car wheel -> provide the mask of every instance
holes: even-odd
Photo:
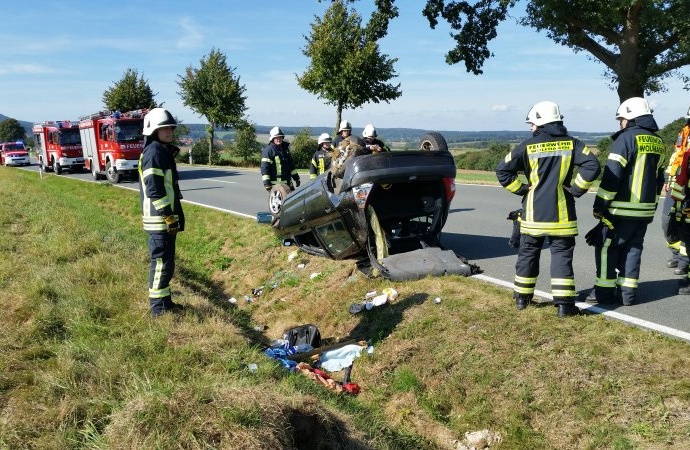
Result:
[[[112,165],[110,161],[106,161],[106,176],[108,181],[113,184],[117,184],[121,181],[121,176]]]
[[[269,193],[269,197],[268,202],[269,212],[274,216],[272,217],[277,218],[281,215],[283,201],[291,191],[288,185],[282,184],[277,184],[279,185],[274,185]]]
[[[435,132],[431,132],[424,135],[421,139],[420,145],[420,149],[426,151],[439,151],[443,152],[448,151],[448,147],[447,143],[445,139],[440,133]]]

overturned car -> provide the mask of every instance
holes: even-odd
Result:
[[[269,195],[269,210],[272,217],[272,226],[278,236],[292,241],[307,253],[338,260],[348,258],[358,259],[357,266],[364,273],[397,281],[416,279],[429,275],[459,274],[468,276],[478,272],[478,268],[453,252],[441,248],[440,235],[449,213],[450,204],[454,196],[456,170],[454,160],[442,135],[438,133],[428,133],[422,137],[419,150],[368,153],[364,141],[357,137],[345,138],[334,152],[331,168],[312,182],[304,185],[292,192],[287,185],[275,185]]]

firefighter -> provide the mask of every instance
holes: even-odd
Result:
[[[333,150],[331,145],[332,143],[332,139],[328,133],[322,133],[319,137],[317,142],[318,144],[318,149],[314,154],[310,166],[310,179],[314,179],[319,175],[323,173],[329,169],[331,165]]]
[[[687,152],[690,152],[690,107],[685,117],[688,120],[679,133],[674,147],[674,151],[670,158],[669,163],[665,172],[666,182],[664,185],[665,197],[662,207],[661,226],[668,246],[671,252],[671,256],[666,263],[667,267],[674,269],[674,274],[679,275],[686,275],[688,272],[688,267],[690,260],[687,255],[687,250],[683,242],[677,240],[669,234],[670,214],[671,207],[675,204],[671,194],[671,188],[678,172],[680,166],[684,157],[687,158]]]
[[[613,141],[593,207],[593,213],[604,225],[605,236],[594,244],[595,250],[596,275],[594,288],[586,298],[587,302],[608,303],[622,302],[626,307],[637,303],[637,290],[643,244],[648,224],[652,222],[664,181],[664,161],[665,147],[661,138],[656,134],[658,127],[647,101],[640,97],[633,97],[621,103],[616,113],[621,129],[612,136]]]
[[[539,270],[540,253],[544,242],[548,238],[551,250],[551,286],[554,305],[558,307],[558,318],[579,314],[579,310],[575,305],[576,295],[573,267],[573,253],[578,232],[575,204],[575,198],[585,194],[601,170],[598,161],[583,142],[567,134],[558,105],[550,100],[536,103],[529,111],[525,121],[531,125],[532,137],[515,147],[496,167],[497,180],[510,192],[523,197],[522,202],[523,212],[520,218],[520,241],[517,260],[513,294],[518,311],[526,308],[533,298]],[[519,172],[524,173],[529,183],[524,184],[518,177]]]
[[[339,147],[340,142],[351,135],[352,127],[349,121],[346,120],[342,120],[339,125],[339,127],[337,135],[334,139],[332,144],[334,148]]]
[[[175,268],[175,250],[177,233],[184,230],[185,219],[181,203],[181,194],[178,182],[179,178],[174,157],[181,150],[172,144],[176,122],[170,112],[162,108],[154,108],[145,115],[143,131],[145,138],[144,149],[139,160],[140,199],[142,207],[143,227],[149,233],[148,244],[150,255],[149,290],[149,303],[151,315],[158,316],[167,312],[179,312],[184,308],[172,301],[170,284]]]
[[[390,151],[389,150],[382,141],[377,138],[377,131],[375,127],[371,124],[367,124],[363,131],[363,136],[365,143],[365,154],[377,153],[386,151]]]
[[[270,143],[263,149],[261,163],[261,172],[264,188],[269,192],[274,185],[282,183],[288,185],[292,191],[300,185],[300,178],[294,165],[289,149],[289,143],[284,140],[284,134],[280,128],[276,126],[271,129],[269,133]]]

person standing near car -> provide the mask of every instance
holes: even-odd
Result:
[[[389,151],[382,141],[377,138],[377,131],[375,127],[371,124],[367,124],[363,131],[363,136],[365,143],[365,154],[377,153],[382,152]]]
[[[325,172],[330,168],[332,159],[332,139],[328,133],[322,133],[319,137],[317,142],[318,144],[318,149],[314,154],[310,164],[310,179],[314,179],[319,175]]]
[[[170,282],[175,269],[175,253],[177,232],[184,230],[185,218],[181,202],[181,195],[175,157],[181,149],[173,145],[173,132],[177,124],[170,112],[162,108],[154,108],[144,116],[143,134],[145,138],[144,149],[140,156],[138,168],[140,184],[140,197],[144,230],[149,234],[148,245],[150,256],[149,287],[149,305],[151,314],[155,317],[167,312],[180,312],[184,307],[172,301]]]
[[[612,136],[613,141],[593,207],[593,215],[608,228],[606,238],[595,246],[596,275],[594,288],[586,298],[587,302],[607,303],[622,302],[626,307],[637,303],[637,292],[644,238],[648,225],[653,220],[664,179],[665,144],[656,133],[659,129],[647,101],[640,97],[633,97],[621,103],[616,113],[621,129]]]
[[[294,165],[289,149],[289,143],[284,140],[284,134],[280,128],[276,126],[271,129],[269,133],[270,143],[262,150],[261,171],[263,186],[269,192],[275,184],[286,184],[293,190],[300,185],[300,177]]]
[[[351,135],[352,127],[349,121],[345,120],[342,120],[339,125],[337,136],[333,139],[332,145],[334,148],[338,148],[342,140],[343,140]]]
[[[690,263],[690,259],[687,254],[687,249],[683,243],[669,234],[670,215],[670,211],[675,202],[672,197],[671,187],[675,180],[681,165],[685,159],[687,165],[687,159],[690,152],[690,107],[685,117],[687,119],[685,124],[680,131],[677,137],[673,153],[669,159],[669,163],[665,172],[666,180],[664,186],[664,190],[666,194],[662,205],[661,224],[662,230],[668,246],[671,252],[671,256],[666,263],[666,266],[674,269],[674,274],[679,275],[687,275]]]
[[[520,240],[514,282],[514,297],[518,310],[526,309],[533,297],[539,272],[540,253],[544,242],[548,237],[551,251],[551,286],[554,305],[558,307],[558,318],[579,314],[579,310],[575,305],[576,295],[573,266],[573,254],[578,231],[575,204],[575,198],[585,194],[600,172],[598,160],[583,142],[569,135],[565,126],[558,105],[550,101],[542,101],[534,105],[527,114],[526,122],[530,124],[532,137],[512,149],[496,167],[496,173],[499,183],[510,192],[523,197],[522,202],[523,213],[520,218]],[[527,177],[527,184],[523,183],[517,175],[522,172]]]

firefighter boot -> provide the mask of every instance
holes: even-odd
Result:
[[[688,266],[686,265],[679,265],[673,270],[674,275],[678,275],[681,276],[687,275],[688,271]]]
[[[679,283],[678,295],[690,295],[690,279],[686,277],[686,278],[681,279]]]
[[[168,296],[163,298],[163,304],[165,312],[170,312],[178,314],[183,312],[184,310],[184,306],[173,302],[170,296]]]
[[[579,315],[580,311],[578,307],[573,303],[562,303],[558,305],[557,317],[562,318],[566,317]]]
[[[675,268],[678,266],[678,262],[677,257],[674,256],[674,257],[668,259],[666,263],[666,266],[669,268]]]
[[[164,301],[162,298],[151,298],[149,299],[150,305],[150,310],[151,314],[153,317],[157,317],[161,315],[165,312]]]
[[[516,302],[516,306],[518,310],[522,310],[526,308],[532,300],[532,296],[530,295],[514,293],[514,297]]]
[[[585,302],[590,303],[608,304],[615,303],[615,289],[609,288],[603,288],[595,286],[589,293],[585,298]]]

